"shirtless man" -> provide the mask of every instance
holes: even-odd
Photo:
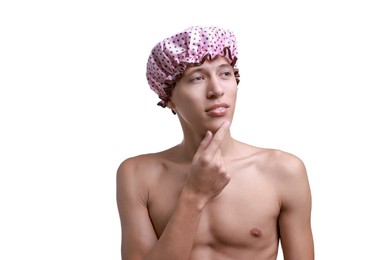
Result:
[[[311,215],[311,194],[305,166],[301,160],[293,155],[279,150],[259,148],[232,139],[229,128],[234,114],[239,76],[236,62],[237,54],[235,35],[230,31],[215,27],[190,27],[182,33],[165,39],[154,47],[148,60],[147,75],[149,84],[161,99],[160,105],[169,108],[177,115],[182,127],[183,140],[180,144],[161,152],[141,155],[127,159],[119,167],[117,175],[117,199],[122,231],[122,260],[151,259],[166,260],[218,260],[249,259],[276,260],[280,239],[285,260],[314,260],[314,250],[310,219]]]

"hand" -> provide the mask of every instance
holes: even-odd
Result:
[[[230,122],[224,122],[214,135],[209,131],[206,132],[206,135],[199,145],[198,149],[193,158],[189,176],[187,182],[187,188],[196,194],[200,199],[206,203],[218,195],[230,181],[230,177],[226,169],[225,163],[221,153],[220,146],[230,126]]]

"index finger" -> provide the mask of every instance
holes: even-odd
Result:
[[[219,148],[224,139],[224,138],[230,127],[230,123],[229,121],[225,121],[218,129],[215,134],[214,134],[212,139],[209,144],[205,150],[206,151],[215,154]]]

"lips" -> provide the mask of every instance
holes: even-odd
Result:
[[[205,112],[209,112],[213,110],[224,108],[229,108],[229,105],[228,105],[224,103],[219,103],[221,104],[215,104],[205,110]]]
[[[208,115],[215,117],[224,116],[227,112],[227,110],[229,107],[230,106],[224,103],[218,103],[220,104],[215,104],[207,108],[205,111]]]

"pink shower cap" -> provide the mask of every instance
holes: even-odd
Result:
[[[209,27],[194,26],[163,40],[155,45],[150,54],[147,64],[147,80],[150,87],[159,97],[162,101],[158,104],[164,107],[169,99],[175,83],[182,75],[188,65],[201,65],[206,59],[213,60],[221,56],[225,57],[234,68],[237,84],[239,81],[239,75],[236,63],[237,59],[237,48],[235,35],[232,31],[213,26]]]

